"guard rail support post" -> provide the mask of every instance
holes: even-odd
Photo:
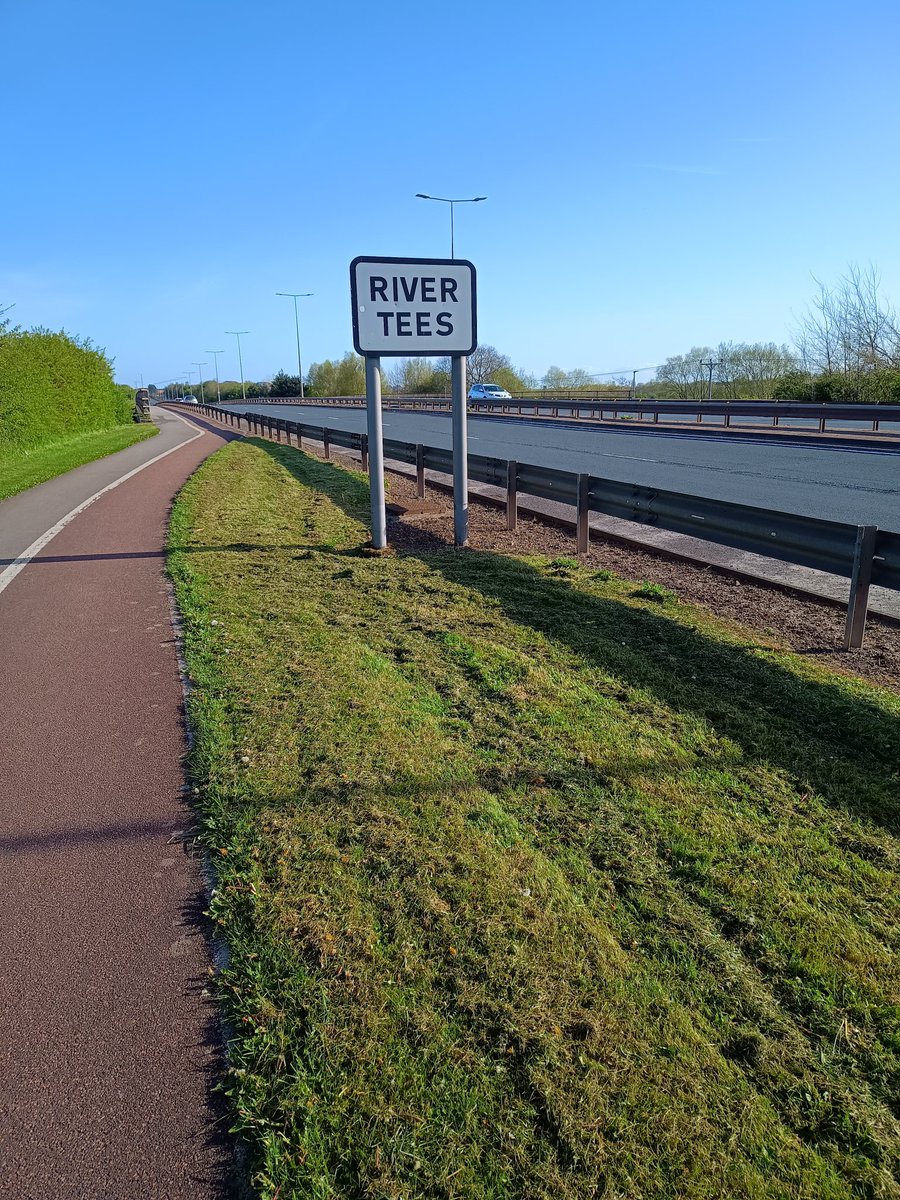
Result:
[[[282,424],[280,420],[276,419],[275,422],[275,427],[276,437],[279,444],[281,443],[282,439]]]
[[[862,648],[864,641],[869,591],[871,582],[876,538],[878,530],[877,526],[858,526],[855,546],[845,631],[844,650]]]
[[[577,477],[577,495],[576,514],[577,518],[576,535],[576,553],[586,553],[589,546],[589,486],[590,478],[588,474],[580,473]]]
[[[297,445],[298,449],[302,451],[303,445],[303,427],[302,423],[297,423]]]
[[[369,468],[368,447],[368,439],[367,435],[363,434],[360,437],[361,470],[367,473]]]
[[[507,465],[507,478],[506,482],[507,498],[506,509],[507,529],[514,532],[517,528],[517,483],[518,465],[515,460],[508,460]]]
[[[323,431],[323,444],[324,458],[329,461],[331,457],[330,448],[330,436],[329,431],[326,427]]]
[[[424,445],[416,444],[416,459],[415,463],[416,469],[416,478],[417,496],[420,500],[425,498],[425,479],[424,456]]]
[[[819,433],[825,433],[825,418],[824,416],[820,418],[818,427]]]

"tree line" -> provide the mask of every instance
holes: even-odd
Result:
[[[657,365],[654,378],[633,388],[643,398],[701,400],[710,395],[716,399],[776,399],[830,403],[900,403],[900,319],[892,305],[883,297],[876,269],[853,267],[832,286],[817,281],[818,292],[796,330],[792,345],[769,342],[720,342],[717,346],[698,345]],[[553,365],[540,378],[515,366],[509,357],[491,345],[481,345],[467,361],[468,384],[494,383],[514,393],[545,392],[577,394],[599,389],[632,392],[632,373],[608,378],[580,368],[566,369]],[[383,366],[383,391],[388,394],[450,395],[450,359],[408,358]],[[362,396],[365,392],[365,365],[362,357],[348,351],[342,358],[313,363],[303,386],[307,396]],[[247,397],[300,396],[300,377],[280,370],[269,382],[245,383]],[[223,400],[241,398],[241,384],[231,381],[220,385]],[[207,391],[216,384],[205,382]]]

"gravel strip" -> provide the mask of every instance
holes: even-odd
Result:
[[[654,551],[627,547],[593,534],[588,554],[576,556],[574,535],[561,527],[520,514],[516,532],[505,529],[505,513],[471,496],[469,515],[470,544],[473,548],[508,553],[577,557],[588,567],[609,569],[628,580],[657,582],[673,590],[683,600],[703,606],[718,617],[735,621],[798,653],[817,659],[828,667],[900,691],[900,626],[876,617],[869,618],[865,646],[858,651],[842,651],[845,614],[842,608],[765,585],[741,580],[714,569],[674,560]],[[415,482],[403,474],[389,472],[389,500],[408,511],[390,520],[389,535],[392,545],[405,552],[431,551],[453,545],[452,497],[442,489],[427,485],[425,502],[417,501]]]

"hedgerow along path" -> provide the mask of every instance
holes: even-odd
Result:
[[[896,1121],[899,701],[896,695],[816,667],[741,629],[571,562],[449,550],[379,557],[365,553],[367,493],[365,478],[276,445],[248,440],[223,449],[185,487],[172,515],[169,562],[185,624],[195,742],[192,759],[207,842],[220,871],[212,912],[232,950],[220,992],[236,1030],[229,1093],[264,1195],[742,1197],[896,1195]]]

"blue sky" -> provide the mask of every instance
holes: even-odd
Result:
[[[314,292],[301,311],[305,365],[351,348],[348,265],[356,254],[441,257],[450,253],[446,207],[414,199],[415,193],[488,196],[487,202],[457,210],[457,250],[479,269],[479,335],[538,376],[551,364],[599,372],[650,365],[694,345],[729,340],[785,340],[814,293],[813,275],[832,281],[852,262],[878,266],[886,295],[900,303],[900,73],[897,68],[900,8],[894,0],[761,0],[517,3],[305,3],[160,0],[152,5],[1,0],[3,72],[0,301],[21,324],[63,327],[106,346],[123,381],[163,381],[222,347],[221,377],[238,375],[231,329],[250,330],[242,345],[248,379],[294,368],[293,310],[275,291]]]

